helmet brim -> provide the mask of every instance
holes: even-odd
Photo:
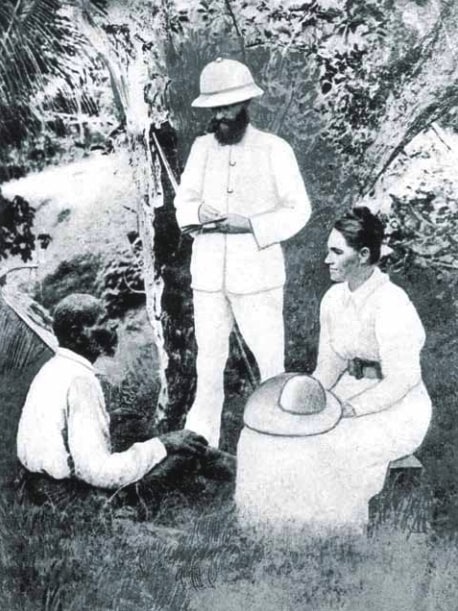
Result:
[[[250,429],[265,434],[274,436],[303,437],[319,435],[332,430],[339,422],[342,416],[342,410],[341,405],[337,398],[329,391],[324,391],[325,405],[320,412],[307,414],[303,413],[286,411],[281,407],[282,396],[288,384],[294,379],[299,382],[308,377],[304,374],[284,373],[269,379],[262,383],[249,398],[244,411],[244,425]]]
[[[264,91],[255,84],[250,84],[245,87],[228,90],[216,93],[203,93],[191,103],[192,107],[205,108],[212,108],[234,104],[249,100],[263,95]]]

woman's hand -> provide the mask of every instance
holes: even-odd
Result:
[[[345,401],[341,403],[342,411],[342,417],[346,418],[351,417],[355,417],[356,413],[351,403]]]

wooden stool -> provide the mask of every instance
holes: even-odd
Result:
[[[424,532],[430,517],[429,508],[421,503],[422,511],[417,515],[419,505],[414,502],[419,492],[419,485],[424,468],[420,460],[412,454],[394,461],[390,463],[383,490],[369,501],[370,526],[373,527],[381,523],[388,517],[398,514],[397,519],[401,525],[413,532]]]
[[[410,490],[418,484],[424,468],[421,462],[412,454],[394,461],[390,463],[387,480],[391,485],[395,485],[403,489]]]
[[[389,468],[390,472],[394,471],[405,470],[409,470],[422,471],[423,467],[422,463],[413,455],[406,456],[391,462]]]

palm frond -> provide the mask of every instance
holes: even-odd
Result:
[[[37,91],[44,91],[52,78],[59,76],[77,85],[78,77],[87,58],[88,43],[72,18],[71,5],[80,5],[81,0],[3,0],[0,3],[0,136],[13,134],[18,123],[23,123],[31,103],[31,98]],[[102,0],[92,0],[87,4],[101,7]]]
[[[57,347],[57,340],[46,323],[46,315],[39,306],[30,300],[22,303],[19,296],[8,295],[0,290],[0,374],[13,369],[20,370],[45,357],[52,357]]]

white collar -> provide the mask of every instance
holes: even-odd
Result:
[[[384,284],[389,281],[388,275],[380,271],[379,267],[375,267],[370,277],[357,288],[353,291],[349,290],[348,283],[345,283],[344,292],[344,299],[346,303],[351,302],[356,308],[360,308],[370,295],[377,289]]]
[[[72,360],[87,368],[92,372],[95,373],[95,368],[89,360],[75,352],[69,349],[62,347],[58,347],[56,351],[56,355],[60,357]]]

